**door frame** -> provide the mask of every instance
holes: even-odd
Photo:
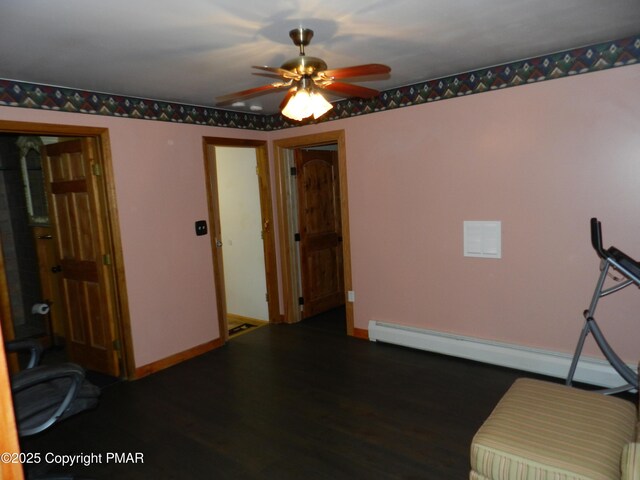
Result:
[[[203,144],[204,160],[209,217],[209,222],[212,230],[210,235],[213,263],[218,321],[220,332],[220,338],[225,343],[228,339],[228,332],[226,298],[223,261],[223,251],[217,246],[217,242],[221,237],[221,232],[215,152],[215,147],[229,147],[252,148],[256,153],[258,183],[262,224],[266,282],[269,323],[280,323],[279,289],[278,285],[276,252],[275,243],[270,172],[267,142],[259,140],[236,139],[219,137],[203,137]]]
[[[122,376],[126,378],[133,378],[135,374],[133,348],[123,256],[122,243],[120,233],[118,213],[109,132],[107,128],[57,124],[25,122],[0,120],[0,132],[21,135],[83,137],[94,137],[98,148],[96,159],[100,166],[106,204],[104,210],[105,215],[103,227],[106,232],[106,238],[112,254],[113,275],[114,289],[113,293],[114,311],[116,315],[114,322],[120,345]],[[5,277],[4,265],[1,265],[0,277]],[[13,320],[4,318],[5,322]],[[4,288],[1,281],[0,288]]]
[[[294,220],[289,204],[291,197],[289,182],[290,173],[288,165],[289,151],[301,148],[306,148],[332,144],[337,144],[338,168],[341,200],[342,244],[345,298],[346,322],[347,335],[354,336],[354,304],[348,301],[346,292],[353,290],[352,283],[347,177],[345,131],[340,130],[280,139],[273,142],[275,167],[277,180],[277,204],[279,220],[280,246],[280,256],[282,264],[282,276],[285,323],[295,323],[301,321],[301,313],[297,301],[300,296],[300,287],[297,281],[299,273],[299,261],[297,255],[297,249],[291,231]]]

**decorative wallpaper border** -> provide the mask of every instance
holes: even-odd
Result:
[[[373,99],[347,99],[334,103],[334,109],[319,120],[301,124],[318,123],[383,111],[537,82],[603,70],[610,68],[634,64],[640,61],[640,36],[628,38],[561,52],[433,80],[385,91]],[[17,107],[90,114],[191,124],[268,131],[299,126],[279,114],[263,115],[230,111],[208,107],[196,106],[29,83],[14,80],[0,79],[0,105]]]
[[[331,120],[415,105],[506,88],[524,85],[536,82],[603,70],[610,68],[634,64],[640,61],[640,36],[629,38],[561,52],[441,78],[381,92],[379,96],[370,100],[351,99],[338,102],[333,108]]]

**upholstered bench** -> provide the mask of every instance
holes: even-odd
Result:
[[[640,479],[640,443],[636,443],[636,432],[637,414],[635,406],[626,400],[543,381],[521,378],[514,383],[476,434],[471,445],[471,480],[585,480]]]

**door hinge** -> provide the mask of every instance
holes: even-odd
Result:
[[[106,265],[111,265],[111,257],[109,253],[103,255],[103,264]]]
[[[296,176],[297,174],[297,168],[295,167],[291,167],[290,170],[290,175],[292,176]]]
[[[121,343],[119,339],[117,339],[113,341],[113,348],[116,353],[118,359],[120,363],[122,359],[122,348]]]
[[[102,172],[101,165],[97,163],[92,163],[91,168],[92,168],[92,172],[94,176],[101,176],[102,174]]]
[[[304,299],[302,296],[298,298],[298,303],[300,306],[304,305]]]
[[[268,304],[269,300],[269,296],[268,292],[266,293],[265,294],[265,300]]]
[[[300,233],[295,233],[294,236],[294,241],[299,242],[301,241],[301,238]]]
[[[255,168],[256,170],[256,175],[259,176],[260,176],[259,166],[257,164]]]

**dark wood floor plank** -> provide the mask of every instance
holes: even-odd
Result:
[[[325,323],[311,321],[296,325],[265,326],[231,340],[226,346],[138,381],[117,383],[104,388],[98,409],[58,424],[39,436],[23,440],[24,449],[32,452],[69,454],[119,452],[144,453],[143,465],[101,464],[73,467],[75,473],[96,478],[153,479],[460,479],[467,478],[470,439],[512,382],[523,373],[434,354],[346,337],[343,324],[335,324],[325,318]],[[41,465],[38,470],[65,470],[53,465]]]

